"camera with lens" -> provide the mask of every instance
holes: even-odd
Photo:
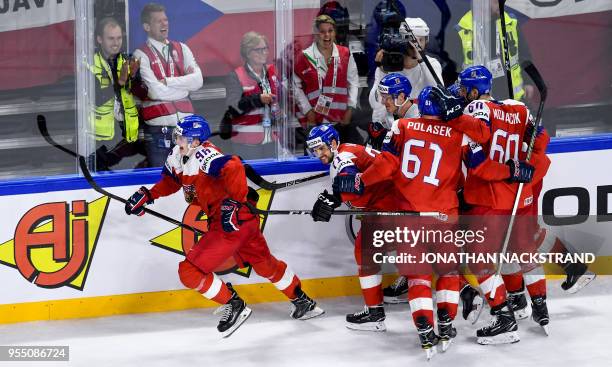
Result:
[[[380,9],[377,15],[379,17],[378,21],[382,26],[382,30],[378,40],[379,46],[383,51],[382,67],[385,72],[397,72],[403,70],[404,61],[404,57],[407,53],[410,46],[408,40],[399,30],[401,24],[404,20],[401,14],[398,6],[395,0],[388,0],[384,8]]]

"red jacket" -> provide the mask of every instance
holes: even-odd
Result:
[[[164,76],[185,76],[183,52],[181,43],[176,41],[169,41],[172,57],[172,63],[168,63],[162,55],[147,43],[139,48],[145,53],[150,61],[150,65],[155,77],[159,80],[163,80]],[[178,112],[189,113],[193,113],[194,109],[188,97],[177,101],[161,101],[148,99],[143,102],[142,114],[145,121],[147,121],[162,116],[172,115]]]

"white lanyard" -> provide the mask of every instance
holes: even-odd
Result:
[[[496,33],[495,37],[496,41],[496,57],[499,57],[501,54],[500,34],[500,32],[496,21],[495,23]]]
[[[254,71],[248,63],[247,62],[247,67],[251,73],[255,76],[256,79],[260,84],[264,94],[271,94],[272,92],[270,84],[268,80],[266,71],[266,67],[264,64],[263,71],[263,78],[260,78],[258,74]]]
[[[334,64],[331,93],[335,95],[337,79],[338,67],[338,61],[339,57],[336,57],[332,56]],[[317,73],[319,85],[319,89],[321,92],[322,95],[323,93],[323,81],[324,77],[321,76],[319,72],[318,63],[319,58],[315,58],[315,66]],[[313,48],[317,46],[313,45]],[[313,50],[313,55],[314,53],[314,48]]]
[[[159,53],[155,47],[149,42],[147,40],[147,44],[155,58],[155,60],[160,66],[161,73],[164,80],[167,76],[166,75],[164,64],[161,61],[159,57]],[[168,44],[164,46],[168,47],[168,58],[167,63],[169,64],[170,68],[170,77],[174,77],[175,72],[174,74],[175,67],[173,59],[171,56],[170,43],[169,42]]]

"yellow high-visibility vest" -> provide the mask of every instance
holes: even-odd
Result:
[[[509,13],[505,12],[506,30],[510,45],[509,50],[511,70],[511,74],[514,96],[516,100],[522,99],[525,93],[523,86],[522,70],[519,63],[518,46],[518,22],[516,18],[512,17]],[[461,40],[463,52],[463,68],[473,65],[473,20],[472,11],[470,10],[462,17],[457,25],[458,29],[458,33]],[[495,33],[499,35],[499,41],[503,50],[504,41],[501,29],[501,18],[496,21],[497,32]],[[502,62],[505,62],[505,56],[502,50]]]
[[[96,140],[111,140],[114,136],[114,128],[115,124],[114,111],[115,97],[113,97],[100,106],[96,106],[92,115]],[[138,139],[138,112],[132,95],[125,86],[121,90],[121,98],[125,128],[125,140],[132,143]],[[106,59],[98,52],[94,56],[94,64],[91,70],[100,83],[101,88],[113,88],[113,81],[110,76],[117,78],[123,64],[126,61],[121,53],[117,60],[117,73],[113,73]]]

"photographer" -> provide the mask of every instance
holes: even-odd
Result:
[[[414,100],[426,86],[436,86],[435,77],[430,73],[417,50],[408,42],[408,28],[412,31],[422,49],[425,49],[429,38],[429,26],[420,18],[406,18],[401,24],[396,34],[392,29],[381,35],[381,49],[377,52],[376,61],[382,63],[376,70],[374,83],[369,95],[369,101],[373,111],[372,122],[385,122],[387,109],[377,99],[377,89],[381,79],[388,73],[397,71],[407,77],[412,87],[412,91],[409,98]],[[427,56],[439,79],[443,80],[441,75],[442,69],[440,63],[435,58]]]

